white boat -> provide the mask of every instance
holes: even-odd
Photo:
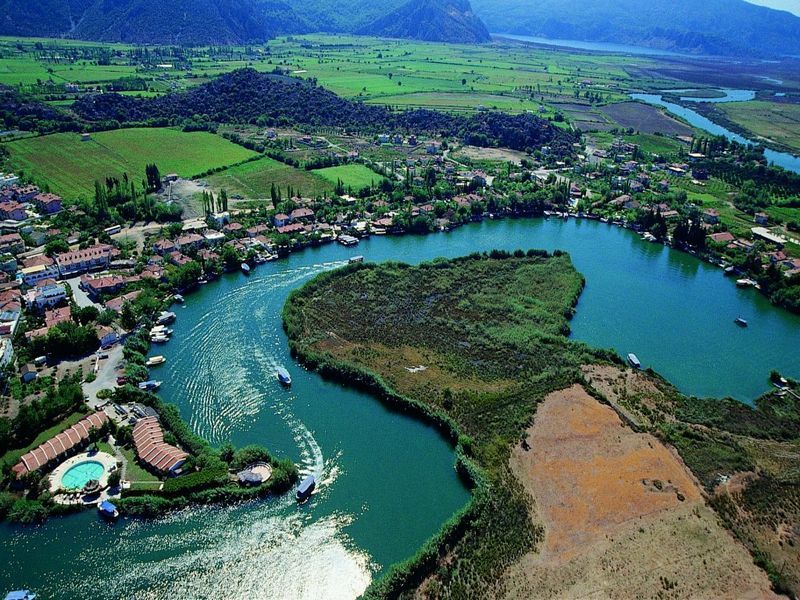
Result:
[[[159,316],[157,321],[159,325],[163,325],[171,323],[176,320],[176,315],[174,312],[166,311],[162,311]]]
[[[173,300],[178,303],[184,303],[185,301],[184,297],[180,294],[174,294],[173,296]]]
[[[148,359],[146,362],[146,366],[151,367],[160,365],[166,362],[166,358],[162,355],[158,355]]]
[[[151,342],[154,343],[164,343],[168,342],[170,338],[164,335],[158,335],[151,337]]]
[[[633,353],[629,353],[627,356],[628,361],[631,366],[637,369],[641,369],[642,365],[637,356]]]
[[[736,285],[740,287],[746,287],[755,286],[756,282],[751,279],[747,278],[743,278],[736,281]]]
[[[348,261],[350,263],[360,263],[364,261],[364,257],[360,255],[356,256],[352,256]]]
[[[246,263],[241,263],[240,267],[243,273],[246,274],[246,275],[250,273],[251,267]]]

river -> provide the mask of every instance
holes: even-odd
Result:
[[[770,368],[800,377],[796,349],[800,344],[800,318],[772,306],[753,289],[738,289],[720,270],[686,254],[640,240],[633,232],[595,221],[524,219],[483,222],[430,236],[374,237],[353,249],[332,245],[307,250],[257,268],[249,278],[232,273],[188,296],[185,308],[178,308],[174,340],[156,351],[167,356],[167,364],[153,370],[154,377],[165,381],[161,393],[165,400],[176,403],[194,430],[216,443],[261,443],[322,477],[319,493],[301,508],[288,496],[234,507],[191,509],[156,520],[122,520],[114,526],[101,522],[93,512],[52,520],[39,527],[0,526],[3,555],[0,590],[28,586],[45,598],[354,598],[388,565],[408,557],[468,500],[468,493],[454,473],[452,450],[434,429],[390,411],[371,398],[306,372],[289,358],[279,312],[289,292],[320,272],[345,264],[348,257],[358,253],[373,261],[402,260],[414,263],[440,256],[460,256],[476,250],[530,248],[565,249],[588,281],[571,328],[575,339],[637,355],[687,393],[751,400],[767,388]],[[277,364],[286,365],[294,378],[291,390],[280,389],[272,375]],[[750,327],[742,330],[732,323],[737,315],[748,319]]]
[[[723,136],[730,140],[745,144],[757,145],[757,143],[716,123],[692,109],[664,100],[661,94],[631,93],[630,98],[665,108],[670,112],[682,118],[691,125],[717,136]],[[789,171],[800,173],[800,157],[766,148],[764,154],[768,161]],[[755,97],[754,92],[747,90],[724,89],[725,96],[718,98],[680,98],[684,101],[695,102],[707,102],[718,103],[751,100]]]

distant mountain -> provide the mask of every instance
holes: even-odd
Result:
[[[279,0],[0,0],[0,35],[64,37],[102,41],[117,41],[137,43],[190,44],[261,42],[279,34],[308,32],[313,29],[305,19],[300,17],[291,6]]]
[[[486,24],[490,31],[532,36],[630,44],[683,52],[714,55],[761,56],[800,55],[800,18],[789,13],[751,4],[742,0],[535,0],[473,0],[474,11]]]
[[[474,14],[468,0],[410,0],[409,2],[371,23],[356,30],[357,34],[440,42],[469,43],[480,43],[490,41],[491,37],[483,22]]]

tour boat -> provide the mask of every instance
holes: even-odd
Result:
[[[748,323],[745,319],[741,317],[737,317],[734,321],[737,325],[743,328],[744,328],[748,327]]]
[[[166,362],[166,358],[162,355],[158,355],[148,359],[146,362],[146,366],[151,367],[160,365]]]
[[[278,367],[276,370],[276,374],[277,378],[281,384],[287,386],[291,385],[291,377],[289,373],[286,369],[282,367]]]
[[[151,342],[154,343],[164,343],[168,342],[170,338],[168,336],[164,335],[155,335],[151,337]]]
[[[248,264],[243,262],[244,263],[241,263],[240,267],[242,271],[245,275],[249,274],[251,269],[249,265]]]
[[[312,474],[304,478],[303,480],[297,488],[296,493],[296,497],[298,502],[302,502],[308,499],[311,494],[315,488],[316,482],[315,476]]]
[[[629,353],[627,356],[627,359],[631,366],[637,369],[641,369],[642,365],[637,356],[633,353]]]
[[[157,321],[159,325],[163,325],[171,323],[176,320],[176,313],[167,311],[162,311],[159,316],[158,321]]]
[[[350,258],[348,262],[351,263],[360,263],[364,261],[364,257],[360,255],[356,256],[354,256]]]
[[[162,382],[154,380],[150,380],[148,381],[142,382],[138,384],[138,388],[142,390],[149,391],[156,391],[160,386]]]

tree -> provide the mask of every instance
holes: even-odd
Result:
[[[132,303],[126,300],[122,307],[120,315],[120,323],[124,329],[130,331],[137,325],[137,318]]]

